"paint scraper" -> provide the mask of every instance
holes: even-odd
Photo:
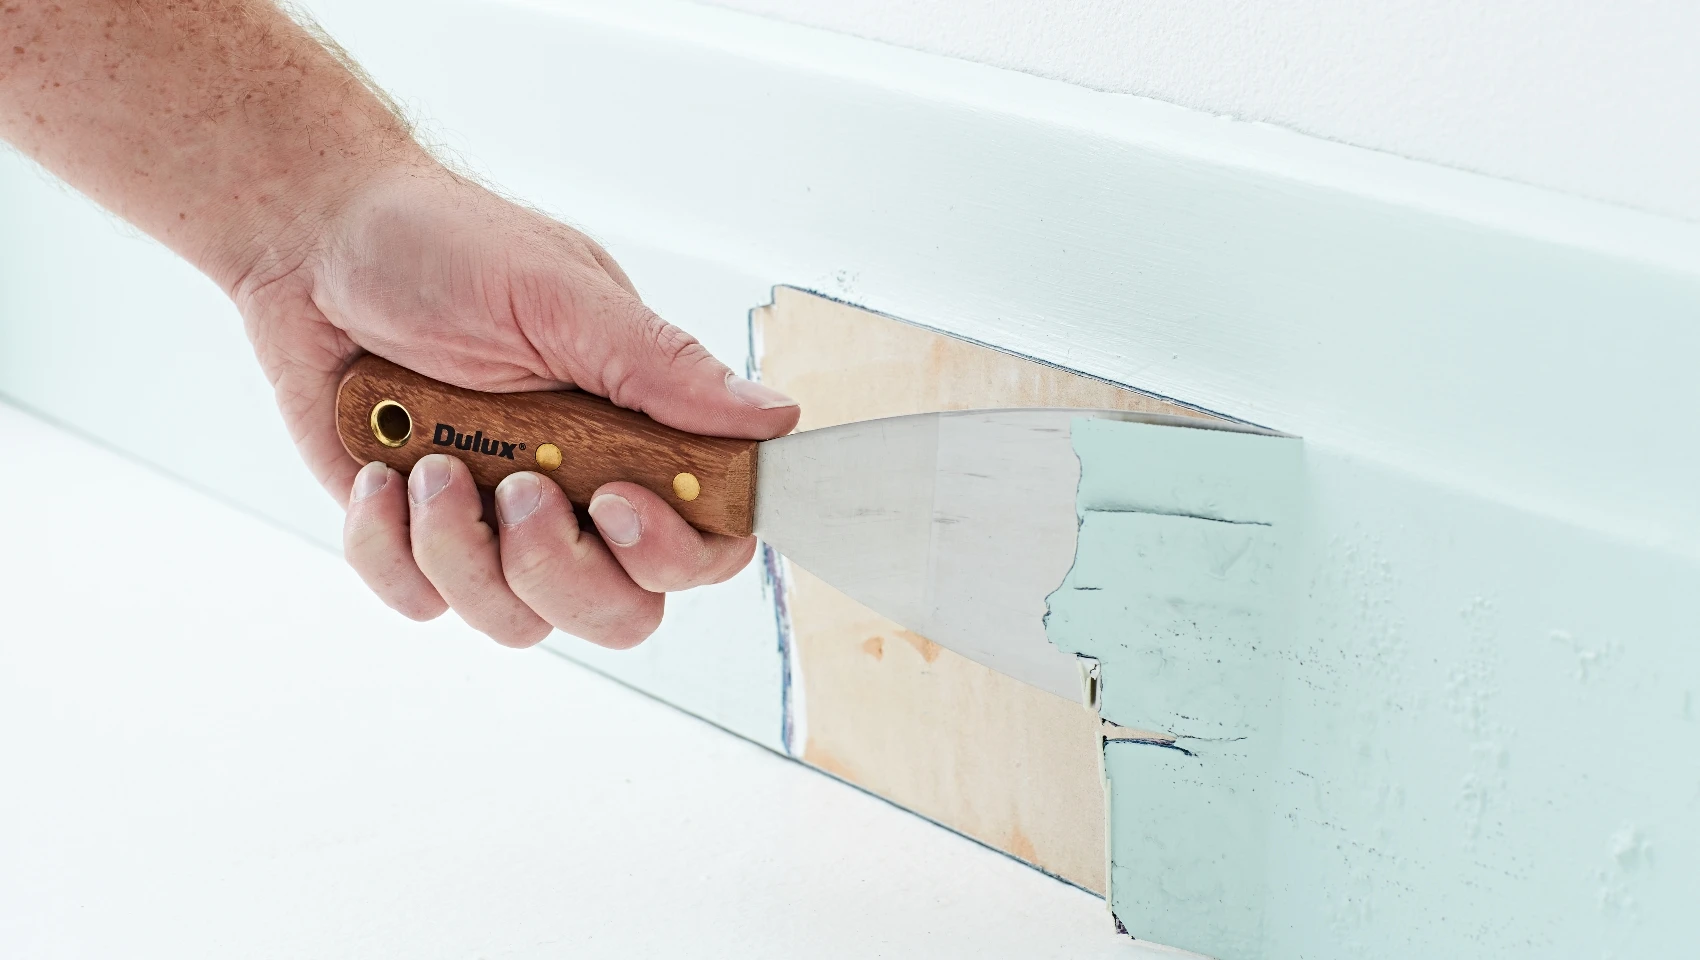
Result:
[[[1203,429],[1264,433],[1238,424],[1105,410],[1004,409],[921,414],[847,424],[761,442],[700,436],[679,431],[592,395],[574,391],[488,394],[445,385],[372,355],[354,362],[342,380],[337,401],[339,435],[350,454],[362,463],[380,459],[404,473],[430,452],[460,457],[480,486],[493,486],[513,471],[534,470],[556,481],[572,503],[583,507],[601,484],[618,480],[640,483],[664,498],[700,531],[740,536],[755,534],[793,562],[879,614],[995,670],[1070,699],[1090,698],[1077,658],[1054,647],[1043,632],[1047,597],[1063,580],[1074,560],[1078,527],[1074,497],[1081,470],[1071,442],[1071,425],[1079,418],[1113,419]]]

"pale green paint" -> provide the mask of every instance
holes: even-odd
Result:
[[[1097,421],[1079,423],[1081,541],[1075,568],[1053,598],[1048,628],[1059,646],[1099,658],[1106,718],[1177,735],[1177,748],[1125,740],[1108,742],[1112,907],[1132,934],[1228,958],[1667,957],[1691,954],[1691,912],[1700,895],[1700,612],[1700,567],[1691,559],[1422,482],[1310,443]],[[1200,511],[1195,489],[1213,489],[1209,513],[1271,522],[1266,528],[1173,515]]]
[[[1137,511],[1159,514],[1176,514],[1236,522],[1271,523],[1289,513],[1295,502],[1295,480],[1303,449],[1297,439],[1213,430],[1184,429],[1111,420],[1077,419],[1073,433],[1077,453],[1084,445],[1098,452],[1091,469],[1083,470],[1077,498],[1080,509],[1103,512]]]

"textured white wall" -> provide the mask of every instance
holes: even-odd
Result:
[[[1233,118],[1274,123],[1310,134],[1700,221],[1700,5],[1681,0],[1632,0],[1608,5],[1578,0],[1294,0],[1274,4],[1248,0],[954,0],[708,0],[725,6],[1120,93],[1137,94]]]

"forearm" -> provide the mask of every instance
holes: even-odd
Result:
[[[0,136],[81,191],[168,245],[230,291],[259,275],[289,268],[291,259],[305,255],[315,223],[331,215],[351,192],[385,171],[434,166],[398,117],[302,27],[264,0],[0,0]]]

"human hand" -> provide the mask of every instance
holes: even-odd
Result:
[[[335,395],[342,371],[361,352],[372,352],[443,382],[490,392],[576,388],[601,395],[676,428],[709,435],[758,439],[781,436],[795,426],[800,411],[790,398],[734,375],[695,340],[647,310],[622,270],[597,244],[575,230],[507,201],[432,164],[413,164],[380,174],[330,207],[335,213],[271,247],[280,253],[231,289],[297,446],[321,483],[348,507],[344,537],[347,560],[386,604],[415,619],[432,619],[451,606],[468,624],[508,646],[531,646],[555,627],[605,646],[628,647],[647,637],[660,622],[665,592],[726,580],[749,561],[755,540],[698,533],[659,496],[633,483],[609,483],[598,490],[589,507],[598,532],[583,531],[559,487],[535,473],[516,473],[496,488],[492,511],[459,459],[438,453],[422,459],[407,478],[380,462],[359,468],[345,452],[335,430]]]
[[[665,592],[726,578],[749,560],[754,540],[699,535],[660,499],[633,484],[608,484],[589,509],[602,535],[581,532],[558,487],[529,473],[508,478],[496,492],[494,528],[463,464],[447,456],[426,457],[407,479],[379,464],[357,472],[334,431],[334,397],[341,370],[364,349],[449,383],[490,392],[579,387],[685,431],[765,439],[789,431],[799,414],[790,400],[733,376],[692,339],[646,310],[619,267],[587,237],[453,175],[426,154],[399,113],[344,53],[267,1],[67,0],[6,7],[0,31],[15,54],[0,65],[0,137],[194,263],[235,299],[300,451],[323,484],[349,507],[344,543],[350,561],[382,599],[410,616],[428,619],[452,605],[470,625],[510,645],[534,644],[554,626],[609,646],[630,646],[655,629]]]

